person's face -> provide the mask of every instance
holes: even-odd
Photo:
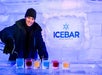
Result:
[[[31,27],[34,22],[35,21],[33,17],[29,17],[29,16],[25,18],[26,22],[26,25],[30,27],[30,25]]]

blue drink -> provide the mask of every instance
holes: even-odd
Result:
[[[45,69],[49,69],[49,61],[47,60],[43,60],[42,63],[42,68]]]
[[[17,58],[16,61],[16,68],[24,68],[24,58]]]

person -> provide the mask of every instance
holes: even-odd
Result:
[[[35,9],[31,8],[28,8],[25,14],[25,17],[21,19],[16,21],[14,25],[7,27],[6,27],[0,31],[0,37],[1,41],[5,44],[4,48],[3,53],[8,54],[10,54],[9,59],[11,61],[15,61],[17,57],[18,58],[25,58],[23,59],[30,58],[35,59],[39,58],[36,56],[39,56],[41,60],[42,59],[48,59],[48,54],[45,43],[44,41],[41,33],[42,29],[39,24],[35,21],[36,19],[36,14],[37,14]]]

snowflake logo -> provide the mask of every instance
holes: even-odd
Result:
[[[64,30],[68,30],[69,29],[69,25],[68,24],[64,24],[63,27]]]

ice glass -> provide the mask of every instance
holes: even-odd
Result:
[[[42,60],[42,69],[49,69],[50,62],[47,60]]]
[[[52,60],[52,65],[54,69],[58,69],[59,67],[59,61],[55,60],[53,62]]]
[[[16,61],[16,68],[24,68],[24,58],[17,58]]]
[[[40,60],[34,60],[33,67],[34,65],[34,69],[36,69],[40,68]]]
[[[32,66],[33,60],[29,58],[28,58],[26,59],[25,60],[25,68],[32,68]]]
[[[70,65],[67,61],[63,61],[62,64],[62,69],[68,69]]]

